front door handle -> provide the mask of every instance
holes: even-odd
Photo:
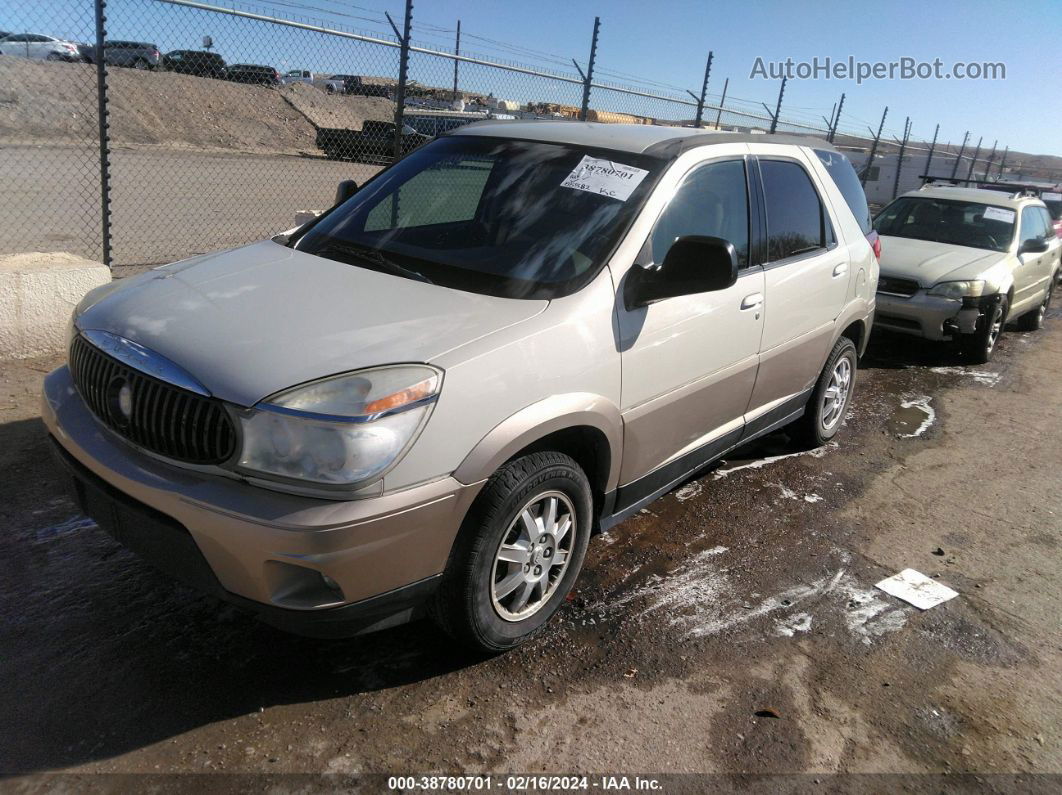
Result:
[[[833,270],[833,277],[839,277],[845,275],[848,271],[848,263],[839,263]]]
[[[746,311],[759,308],[763,303],[763,297],[761,293],[754,293],[743,298],[740,307],[741,311]]]

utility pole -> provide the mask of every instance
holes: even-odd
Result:
[[[787,81],[787,77],[783,77],[778,96],[775,111],[772,117],[772,121],[770,129],[770,133],[773,134],[776,132],[783,97]]]
[[[897,197],[903,163],[905,150],[908,142],[911,128],[911,122],[908,116],[905,121],[904,133],[903,138],[900,142],[897,164],[892,195],[893,200]]]
[[[399,36],[397,28],[390,16],[385,14],[401,41],[399,77],[395,100],[396,104],[395,113],[395,135],[393,156],[395,160],[400,159],[402,151],[404,106],[405,100],[408,69],[411,24],[413,4],[412,0],[406,0],[403,32]]]
[[[972,176],[983,139],[983,135],[979,139],[978,143],[971,161],[967,176],[967,181],[971,180]]]
[[[939,131],[939,122],[935,128],[933,138],[926,161],[923,172],[925,176],[930,176],[930,165],[932,160]]]
[[[589,102],[598,42],[600,25],[600,17],[595,17],[588,67],[585,75],[582,71],[577,62],[573,62],[583,78],[584,87],[579,119],[586,122],[589,108]]]
[[[832,143],[834,141],[845,100],[845,93],[842,93],[841,97],[837,106],[836,112],[834,115],[827,140]]]
[[[984,171],[984,179],[987,183],[989,179],[989,172],[991,168],[991,164],[994,158],[994,157],[998,143],[998,139],[994,141],[994,142],[986,163]]]
[[[1004,168],[1006,160],[1007,155],[1009,151],[1009,145],[1007,145],[1001,159],[998,173],[997,180],[1002,180]]]
[[[867,162],[864,168],[860,179],[861,185],[864,185],[874,164],[874,159],[882,132],[885,119],[889,108],[886,106],[883,112],[876,135],[872,129],[870,131],[874,136],[872,145]]]
[[[955,179],[959,164],[969,138],[969,130],[964,134],[964,138],[958,154],[956,157],[951,174],[951,178]]]
[[[687,90],[687,93],[698,102],[694,127],[700,129],[702,123],[703,113],[707,89],[713,58],[713,52],[710,51],[708,57],[702,88],[699,96]]]

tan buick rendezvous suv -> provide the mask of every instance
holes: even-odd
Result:
[[[116,538],[166,572],[254,612],[276,627],[318,636],[356,634],[431,613],[455,638],[495,652],[522,642],[548,621],[574,586],[592,533],[610,527],[738,445],[786,425],[807,445],[823,444],[841,428],[872,319],[878,268],[865,196],[847,159],[815,139],[705,132],[691,129],[544,121],[475,123],[433,141],[381,172],[361,188],[344,182],[337,205],[314,221],[268,241],[171,264],[93,291],[75,308],[67,363],[44,381],[43,417],[85,512]]]

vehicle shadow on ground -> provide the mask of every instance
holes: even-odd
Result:
[[[166,740],[195,728],[232,719],[278,705],[322,701],[416,683],[486,661],[463,650],[426,621],[354,639],[324,641],[280,633],[225,604],[174,583],[125,550],[92,523],[80,517],[72,501],[65,498],[64,474],[50,455],[42,423],[37,419],[0,424],[0,448],[7,473],[0,549],[3,571],[0,581],[0,665],[0,774],[38,772],[102,760]]]

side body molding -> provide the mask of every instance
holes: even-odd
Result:
[[[615,404],[602,396],[589,393],[569,393],[552,396],[522,409],[495,426],[472,450],[453,473],[454,478],[465,484],[476,483],[489,477],[507,460],[526,447],[549,434],[571,428],[583,426],[595,429],[604,436],[609,448],[609,465],[605,485],[606,494],[618,486],[622,445],[623,423],[619,409]]]

